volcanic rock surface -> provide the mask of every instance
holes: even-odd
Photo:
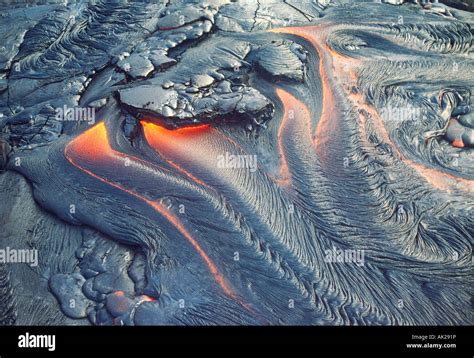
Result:
[[[0,194],[0,248],[37,250],[38,264],[0,262],[0,324],[129,325],[242,325],[472,325],[472,239],[474,235],[474,103],[473,16],[470,5],[451,7],[440,2],[413,1],[175,0],[152,2],[46,2],[0,5]]]

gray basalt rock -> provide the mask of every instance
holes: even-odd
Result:
[[[82,294],[82,286],[85,282],[85,278],[78,273],[75,273],[70,275],[59,274],[52,277],[50,282],[50,286],[53,293],[58,299],[62,309],[65,314],[73,318],[82,318],[86,317],[86,308],[90,305],[90,301]]]
[[[255,55],[257,65],[266,73],[277,78],[293,80],[302,82],[304,78],[306,55],[305,50],[300,45],[286,41],[281,41],[277,42],[273,42],[258,49]]]
[[[461,325],[471,325],[472,198],[474,174],[473,64],[472,15],[464,5],[453,7],[428,1],[316,0],[211,0],[207,1],[165,0],[153,2],[78,2],[48,1],[48,5],[3,2],[0,6],[0,202],[0,249],[37,250],[37,264],[0,262],[0,324],[39,325]]]

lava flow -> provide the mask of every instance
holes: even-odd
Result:
[[[290,170],[288,156],[296,152],[300,153],[298,158],[303,159],[304,153],[308,153],[308,157],[312,155],[306,149],[314,149],[314,143],[312,139],[311,126],[311,114],[305,104],[289,93],[282,89],[278,88],[276,93],[283,106],[284,111],[278,132],[278,146],[281,159],[281,164],[279,174],[277,181],[280,185],[288,187],[291,183],[291,173],[296,173],[301,170],[297,165]]]
[[[329,31],[335,31],[331,27],[321,26],[304,26],[302,27],[295,27],[272,29],[271,32],[288,34],[300,37],[308,41],[319,55],[319,72],[321,80],[323,105],[320,119],[317,125],[315,136],[316,150],[323,163],[329,161],[327,157],[331,153],[343,153],[337,149],[337,143],[344,143],[340,131],[344,118],[341,108],[344,102],[343,98],[337,94],[336,82],[340,88],[358,87],[356,71],[357,67],[361,65],[361,61],[343,57],[329,47],[326,41]],[[382,119],[376,109],[370,106],[360,94],[347,93],[347,97],[356,108],[363,109],[369,114],[378,133],[406,165],[413,169],[431,185],[441,190],[448,190],[456,188],[470,192],[474,192],[474,181],[461,178],[424,165],[407,158],[398,148],[391,138],[385,127]],[[344,79],[344,86],[338,82],[338,78]],[[336,158],[332,157],[330,162],[333,163]],[[344,75],[346,71],[350,76]]]
[[[195,249],[204,261],[217,282],[224,292],[230,297],[237,300],[238,298],[216,266],[206,253],[188,231],[176,216],[161,204],[119,184],[120,180],[111,180],[100,174],[98,168],[106,164],[111,165],[119,165],[124,168],[122,173],[117,173],[118,178],[122,177],[133,176],[133,173],[125,169],[134,167],[123,163],[128,160],[134,160],[135,158],[125,155],[112,149],[109,143],[105,124],[102,122],[88,130],[73,140],[65,147],[64,154],[70,163],[79,169],[99,180],[132,196],[144,202],[155,210],[173,225],[187,240]],[[188,130],[184,129],[175,133],[178,137],[183,135],[183,132],[196,132],[200,129],[194,129]]]

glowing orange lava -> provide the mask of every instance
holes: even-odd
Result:
[[[140,298],[140,302],[151,302],[156,301],[156,299],[147,295],[141,295]]]
[[[295,27],[272,29],[271,32],[282,33],[299,36],[310,42],[317,52],[320,58],[319,67],[323,97],[323,106],[320,119],[316,129],[316,149],[319,156],[324,157],[324,147],[330,142],[331,134],[337,132],[339,123],[343,119],[333,93],[337,93],[334,84],[337,78],[344,82],[344,86],[339,82],[339,88],[357,86],[358,79],[353,68],[360,64],[359,60],[345,58],[330,48],[327,44],[327,37],[325,33],[327,25]],[[404,163],[413,169],[430,184],[438,189],[448,190],[454,187],[474,193],[474,181],[454,176],[416,162],[405,157],[391,139],[382,119],[376,109],[367,104],[362,95],[348,94],[348,98],[353,100],[353,104],[366,110],[370,115],[376,130]],[[349,75],[344,75],[345,71]]]
[[[67,144],[64,150],[64,155],[71,164],[95,178],[136,198],[144,202],[150,206],[169,221],[187,240],[195,249],[207,265],[215,280],[226,294],[230,297],[238,301],[237,297],[228,284],[213,262],[176,216],[166,208],[160,204],[147,198],[140,194],[126,188],[95,173],[81,165],[81,161],[85,159],[90,161],[100,168],[101,161],[112,163],[118,161],[129,158],[111,148],[108,139],[106,125],[102,121]]]
[[[234,178],[226,176],[227,172],[218,166],[218,156],[227,153],[244,154],[245,152],[240,145],[233,140],[216,129],[207,125],[196,127],[184,128],[176,130],[170,130],[154,123],[142,121],[144,135],[149,145],[163,158],[168,162],[176,167],[180,172],[184,173],[195,181],[207,186],[204,182],[191,173],[182,166],[185,164],[200,167],[210,172],[220,175],[220,179],[233,182]]]
[[[309,144],[313,146],[311,131],[311,116],[309,111],[303,103],[291,94],[282,89],[277,88],[276,93],[283,105],[284,109],[283,117],[278,130],[278,147],[281,159],[281,163],[279,175],[278,184],[284,186],[289,186],[291,183],[291,177],[285,152],[284,142],[287,137],[292,136],[297,137],[301,140],[305,140],[305,136]]]
[[[461,139],[455,138],[457,139],[454,139],[451,143],[454,147],[463,148],[465,147],[464,143]]]
[[[319,65],[319,73],[321,78],[322,92],[322,99],[323,105],[321,115],[316,128],[315,137],[316,151],[322,156],[323,156],[327,143],[331,140],[331,136],[337,131],[337,123],[338,109],[331,87],[329,73],[331,73],[330,65],[329,61],[331,60],[327,54],[328,53],[322,50],[324,45],[320,45],[320,41],[318,38],[318,31],[322,31],[323,27],[321,26],[311,26],[307,27],[295,27],[281,28],[270,30],[271,32],[284,33],[298,36],[303,38],[310,42],[317,52],[320,58]]]
[[[208,132],[212,128],[208,125],[202,125],[189,127],[185,127],[173,130],[166,129],[165,127],[145,121],[141,121],[141,122],[147,142],[155,149],[157,148],[157,141],[160,138],[167,138],[167,141],[171,141],[175,143],[177,139],[184,139],[188,136],[197,135]],[[211,190],[213,189],[204,182],[197,178],[173,161],[166,157],[163,157],[167,163],[196,183]]]

